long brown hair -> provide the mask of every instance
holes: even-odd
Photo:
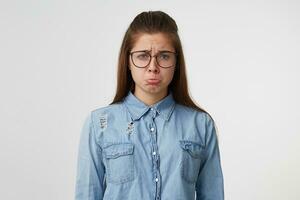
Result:
[[[176,103],[184,105],[206,113],[210,115],[209,113],[195,103],[189,95],[188,86],[185,67],[186,68],[182,47],[180,39],[178,33],[178,28],[176,22],[167,14],[161,11],[149,11],[147,12],[143,12],[137,15],[131,23],[128,28],[124,36],[120,50],[119,55],[118,61],[117,84],[116,93],[114,98],[111,104],[116,103],[122,101],[129,91],[133,91],[134,87],[134,82],[129,69],[129,54],[135,43],[140,34],[145,34],[164,33],[170,38],[177,53],[177,60],[174,75],[172,80],[167,89],[172,92],[174,99]]]

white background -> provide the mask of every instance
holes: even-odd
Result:
[[[116,82],[116,66],[122,38],[129,24],[137,14],[143,11],[154,10],[163,10],[176,20],[185,53],[190,91],[194,100],[209,112],[217,122],[225,187],[225,199],[230,200],[300,200],[299,182],[300,178],[300,130],[299,126],[300,112],[300,82],[299,78],[300,28],[300,1],[253,1],[114,1],[79,1],[57,0],[46,1],[20,0],[0,2],[0,89],[1,93],[0,114],[0,199],[7,200],[65,200],[74,198],[77,150],[79,139],[79,132],[88,113],[93,109],[104,106],[111,102],[115,92]]]

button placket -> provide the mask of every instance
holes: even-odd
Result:
[[[155,121],[158,111],[154,108],[152,106],[149,110],[147,118],[149,119],[149,123],[147,126],[151,140],[151,153],[153,172],[153,181],[155,189],[155,199],[160,199],[161,185],[161,180],[159,168],[160,163],[159,159],[159,155],[157,143],[157,137],[156,132],[157,134],[157,129]]]

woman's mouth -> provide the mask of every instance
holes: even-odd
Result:
[[[161,81],[158,79],[148,79],[147,82],[148,84],[155,85],[159,83]]]

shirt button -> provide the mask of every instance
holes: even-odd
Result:
[[[156,155],[156,152],[153,152],[153,155]]]
[[[156,177],[155,182],[158,182],[158,178],[157,179]]]
[[[153,126],[150,130],[151,130],[152,133],[154,130]]]
[[[149,110],[153,111],[155,109],[152,108]]]

